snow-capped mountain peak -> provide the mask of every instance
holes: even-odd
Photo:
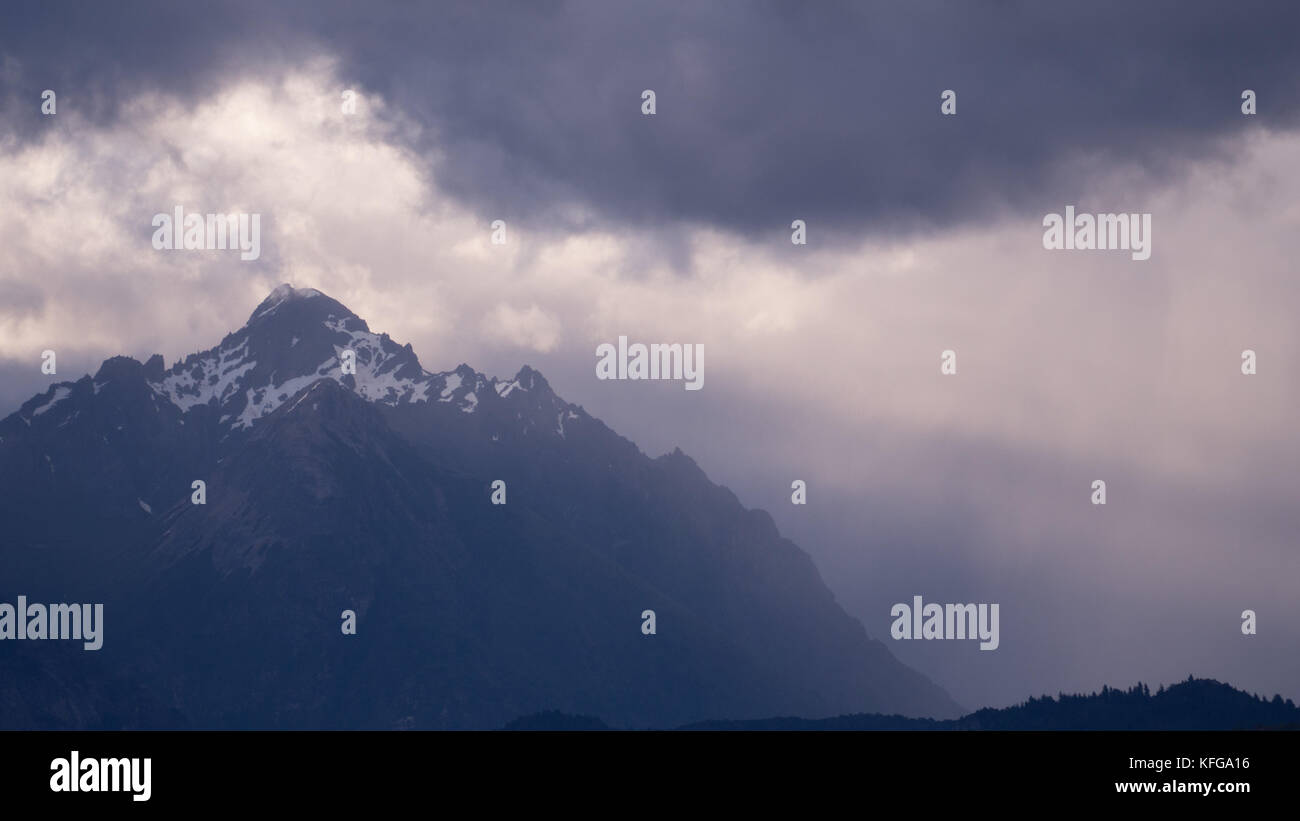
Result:
[[[553,396],[542,376],[526,365],[512,381],[493,380],[463,364],[451,371],[435,373],[424,370],[410,345],[399,345],[386,334],[372,332],[365,321],[322,292],[283,284],[273,290],[252,313],[247,324],[208,351],[192,354],[149,380],[155,394],[185,412],[200,405],[217,409],[220,423],[235,429],[246,429],[270,414],[304,388],[323,378],[333,379],[368,401],[393,406],[426,402],[450,405],[469,415],[478,411],[485,396],[497,401],[543,388],[559,417],[555,431],[563,437],[563,416],[582,412]]]

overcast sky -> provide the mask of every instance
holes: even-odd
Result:
[[[174,360],[217,343],[280,281],[323,290],[416,352],[430,371],[467,363],[490,375],[511,376],[525,363],[652,456],[679,446],[813,555],[840,602],[876,636],[971,707],[1013,703],[1031,695],[1212,676],[1254,691],[1300,699],[1300,452],[1295,237],[1300,235],[1300,7],[1276,3],[817,3],[591,3],[491,4],[228,3],[202,9],[165,4],[5,4],[0,37],[0,414],[44,388],[40,351],[58,350],[60,379],[75,379],[115,353]],[[1001,648],[981,653],[972,642],[889,642],[890,606],[919,594],[933,602],[999,602]],[[262,213],[262,257],[153,251],[151,217],[180,205],[195,211]],[[594,349],[617,338],[705,344],[705,387],[596,380]],[[1122,252],[1043,250],[1043,216],[1070,205],[1086,212],[1150,212],[1154,252],[1146,262]],[[1241,635],[1241,610],[1258,611],[1259,635]],[[790,504],[790,481],[808,482],[808,506]],[[791,220],[807,221],[808,245],[790,244]],[[958,374],[939,375],[942,350],[957,351]],[[1090,504],[1092,480],[1108,481],[1107,506]],[[1258,375],[1241,375],[1241,351],[1257,351]],[[956,116],[939,113],[942,90],[957,91]],[[489,243],[494,219],[508,222],[508,244]],[[1257,92],[1258,114],[1242,116],[1241,90]],[[42,90],[57,92],[57,114],[41,115]],[[656,115],[641,114],[642,90],[656,90]],[[357,92],[356,115],[341,113],[343,90]]]

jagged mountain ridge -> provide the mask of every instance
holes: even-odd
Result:
[[[364,398],[389,405],[425,402],[448,403],[466,413],[473,413],[485,389],[503,398],[517,391],[527,391],[537,374],[526,366],[511,380],[490,379],[464,364],[451,371],[435,373],[424,370],[410,345],[400,346],[386,334],[372,334],[366,322],[338,302],[314,289],[295,289],[286,284],[276,288],[253,312],[245,326],[208,351],[188,356],[159,377],[150,380],[156,392],[183,410],[196,405],[215,405],[223,411],[218,422],[245,429],[322,376],[336,380]],[[355,374],[343,374],[341,356],[345,349],[355,352]],[[575,418],[580,410],[566,405],[560,409]],[[556,432],[563,433],[563,418],[557,416]]]
[[[0,502],[9,523],[1,555],[9,577],[31,590],[111,602],[121,637],[91,659],[71,655],[40,674],[65,682],[65,701],[87,700],[82,679],[94,667],[121,690],[146,690],[158,704],[110,719],[89,709],[72,726],[156,726],[181,715],[191,727],[494,727],[527,712],[557,709],[600,715],[623,726],[670,726],[707,718],[882,711],[955,716],[957,709],[940,689],[900,664],[837,605],[807,556],[778,534],[768,514],[747,510],[679,451],[652,460],[596,419],[556,396],[541,374],[525,366],[511,381],[490,379],[465,365],[441,374],[425,371],[409,346],[400,346],[323,293],[280,286],[219,346],[165,368],[162,360],[109,359],[95,376],[55,386],[0,422]],[[356,638],[343,639],[336,623],[342,609],[355,609],[363,627]],[[28,704],[16,726],[44,726],[51,710]],[[649,607],[658,613],[660,634],[640,635],[640,612]],[[489,484],[499,477],[509,484],[507,505],[489,504]],[[207,484],[207,505],[190,505],[191,480]],[[340,373],[343,349],[356,350],[356,376]]]
[[[556,403],[555,433],[563,437],[565,422],[585,415],[581,408],[560,401],[537,372],[525,365],[513,379],[490,378],[463,364],[451,371],[435,373],[424,370],[410,345],[400,346],[386,334],[371,333],[367,323],[338,302],[314,289],[295,289],[286,284],[276,288],[251,314],[247,323],[210,350],[191,354],[164,371],[162,355],[153,355],[144,366],[143,375],[158,401],[170,404],[183,413],[200,406],[217,411],[219,425],[233,430],[246,429],[319,378],[332,378],[368,400],[391,405],[426,402],[446,403],[465,413],[473,413],[482,397],[491,394],[504,399],[541,386]],[[84,382],[97,395],[117,371],[108,362],[93,378],[58,383],[22,405],[17,415],[27,426],[54,410],[53,420],[66,424],[66,412],[75,413],[75,407],[64,404]],[[344,374],[340,357],[345,349],[355,352],[355,374]]]

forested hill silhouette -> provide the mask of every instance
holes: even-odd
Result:
[[[1194,730],[1281,729],[1300,730],[1300,707],[1276,694],[1269,701],[1212,679],[1189,679],[1154,693],[1143,683],[1126,690],[1104,687],[1100,693],[1036,697],[1013,707],[998,709],[986,708],[953,720],[914,719],[897,715],[857,714],[818,719],[787,717],[734,721],[708,721],[684,725],[681,730]],[[600,720],[549,712],[517,719],[505,729],[534,730],[572,730],[605,729]]]
[[[909,719],[904,717],[869,714],[846,715],[823,719],[776,718],[746,721],[713,721],[690,724],[680,728],[692,730],[1176,730],[1300,729],[1300,709],[1290,700],[1275,694],[1270,701],[1211,679],[1189,679],[1152,693],[1144,683],[1125,690],[1104,687],[1100,693],[1036,697],[1016,706],[1000,709],[986,708],[954,720]]]

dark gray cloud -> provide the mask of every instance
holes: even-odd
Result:
[[[424,153],[442,188],[484,214],[570,230],[586,222],[653,228],[688,222],[780,238],[794,217],[804,218],[825,238],[980,222],[1002,207],[1039,212],[1082,187],[1095,169],[1121,167],[1158,179],[1223,148],[1219,138],[1253,127],[1292,129],[1300,119],[1300,50],[1294,49],[1300,6],[1253,2],[1036,4],[1032,3],[589,3],[501,4],[224,3],[195,8],[165,4],[8,4],[2,53],[12,62],[3,104],[6,127],[30,138],[44,127],[36,107],[41,88],[61,87],[60,104],[110,119],[125,96],[147,88],[188,98],[240,74],[257,73],[312,54],[333,54],[359,90],[378,93],[425,127],[412,145]],[[1244,87],[1259,94],[1259,115],[1252,123],[1238,113]],[[957,117],[939,115],[939,94],[949,87],[959,92]],[[642,117],[639,93],[649,87],[658,93],[658,115]],[[576,205],[587,217],[556,209],[558,204]]]
[[[45,295],[35,284],[23,282],[0,280],[0,323],[19,321],[29,317],[39,317],[45,307]]]

